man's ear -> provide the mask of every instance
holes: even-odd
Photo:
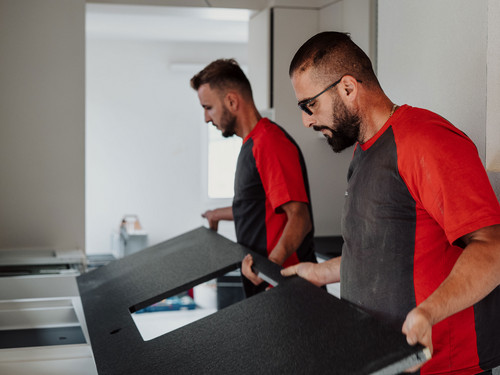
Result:
[[[238,109],[239,105],[239,97],[235,92],[229,91],[226,95],[224,99],[224,102],[226,106],[231,112],[235,112]]]
[[[352,100],[356,97],[358,89],[358,81],[353,77],[349,75],[345,75],[342,79],[339,86],[340,86],[341,94],[342,95],[349,98],[346,99]]]

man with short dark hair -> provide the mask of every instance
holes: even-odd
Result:
[[[254,104],[250,83],[236,61],[232,59],[220,59],[211,63],[191,79],[191,87],[197,91],[200,102],[204,110],[205,122],[210,122],[220,130],[225,137],[236,135],[244,140],[238,159],[235,178],[235,192],[232,206],[207,211],[203,215],[208,221],[211,229],[217,230],[219,220],[234,220],[236,232],[237,242],[267,257],[276,264],[288,266],[303,261],[316,262],[313,243],[313,223],[306,167],[301,151],[293,139],[280,127],[266,118],[262,118]],[[242,263],[243,282],[246,295],[250,296],[265,289],[268,285],[251,270],[253,262],[251,256],[246,256]]]
[[[322,132],[335,153],[356,144],[348,175],[348,183],[342,221],[344,244],[341,257],[318,265],[302,263],[281,271],[285,275],[297,274],[318,285],[341,281],[341,297],[402,329],[410,345],[419,342],[433,350],[433,358],[421,368],[421,374],[476,374],[500,365],[500,207],[474,144],[466,135],[443,118],[429,111],[405,105],[398,106],[385,95],[373,71],[369,58],[345,33],[325,32],[313,36],[298,50],[291,63],[289,72],[305,126]]]

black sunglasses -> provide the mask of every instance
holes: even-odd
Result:
[[[314,113],[309,109],[308,105],[314,100],[324,93],[337,85],[341,81],[344,76],[343,75],[340,79],[333,83],[322,91],[316,95],[311,98],[307,99],[305,99],[297,103],[300,109],[310,116]],[[362,81],[358,80],[357,81],[357,82],[362,83]]]

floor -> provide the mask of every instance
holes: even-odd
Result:
[[[148,341],[167,333],[217,312],[217,295],[215,280],[196,286],[193,291],[194,295],[194,300],[198,308],[191,310],[163,311],[138,314],[131,314],[134,321],[144,341]]]

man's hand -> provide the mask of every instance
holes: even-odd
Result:
[[[288,276],[297,275],[307,280],[317,286],[322,286],[327,284],[339,282],[340,280],[340,271],[341,257],[337,257],[321,263],[314,263],[306,262],[297,264],[281,270],[281,274],[284,276]]]
[[[407,341],[410,346],[419,343],[427,347],[432,355],[433,351],[432,340],[432,326],[430,316],[423,308],[416,307],[408,314],[402,328],[402,332],[406,335]],[[423,365],[419,365],[408,370],[405,372],[415,372]]]
[[[253,263],[253,259],[251,255],[247,254],[244,258],[242,262],[241,271],[244,276],[251,281],[254,285],[258,285],[262,283],[264,281],[254,273],[251,267],[252,267]]]
[[[201,216],[207,219],[208,220],[209,228],[215,231],[216,231],[218,230],[218,226],[219,220],[217,217],[215,210],[208,210],[201,215]]]
[[[282,276],[290,276],[297,275],[307,280],[315,285],[320,286],[325,285],[319,280],[318,273],[318,269],[317,269],[320,265],[315,263],[307,262],[302,262],[304,263],[299,263],[281,270]]]
[[[213,210],[207,210],[204,214],[200,215],[208,220],[209,228],[217,232],[218,228],[219,221],[224,220],[234,220],[231,206],[227,207],[218,208]]]

